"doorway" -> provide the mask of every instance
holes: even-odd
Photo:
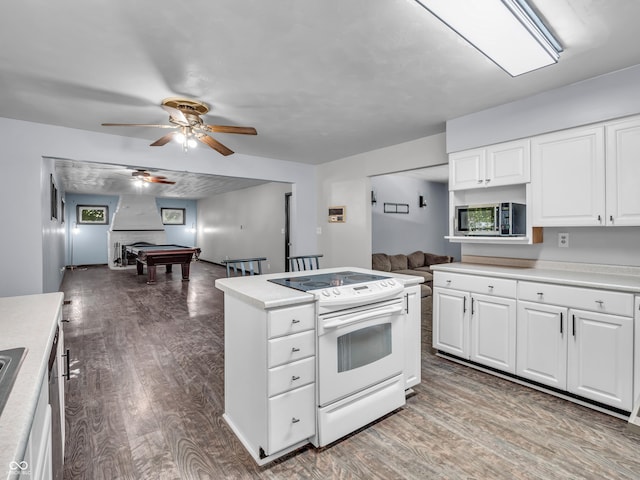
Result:
[[[285,195],[285,223],[284,228],[285,254],[284,258],[285,262],[285,272],[289,272],[290,268],[288,259],[290,256],[290,217],[291,219],[290,210],[291,201],[292,193],[288,191]]]

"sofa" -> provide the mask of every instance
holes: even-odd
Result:
[[[402,254],[389,255],[384,253],[374,253],[372,256],[372,269],[385,272],[420,276],[424,278],[424,283],[421,284],[421,296],[426,297],[432,295],[432,283],[433,275],[430,266],[435,264],[450,263],[454,261],[453,257],[444,255],[437,255],[420,251],[416,251],[408,255]]]

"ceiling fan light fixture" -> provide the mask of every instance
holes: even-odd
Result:
[[[197,147],[197,143],[195,139],[191,137],[187,139],[187,146],[190,148],[195,148]]]
[[[186,137],[183,133],[179,132],[178,132],[173,137],[176,142],[180,144],[184,144]]]

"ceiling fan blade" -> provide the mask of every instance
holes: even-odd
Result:
[[[176,182],[163,179],[166,177],[159,178],[161,177],[155,177],[151,176],[149,177],[144,177],[143,179],[145,182],[152,183],[168,184],[172,185],[176,183]]]
[[[128,127],[145,127],[166,128],[177,128],[173,125],[155,124],[134,124],[114,123],[103,123],[100,125],[105,126]]]
[[[182,111],[176,108],[163,104],[162,107],[165,111],[169,113],[170,117],[176,122],[184,126],[188,126],[189,122],[186,117]]]
[[[216,125],[204,125],[204,129],[212,132],[221,133],[243,134],[250,135],[257,135],[257,132],[255,128],[251,127],[228,126]]]
[[[171,141],[173,137],[177,132],[174,131],[167,134],[162,137],[151,144],[149,145],[152,146],[162,146],[166,144]]]
[[[229,155],[234,153],[234,152],[216,140],[205,134],[199,133],[195,135],[198,140],[206,144],[213,149],[225,156]]]

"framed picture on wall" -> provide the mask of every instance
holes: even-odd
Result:
[[[106,225],[109,223],[108,206],[88,205],[77,205],[77,216],[76,218],[77,224],[83,224]]]
[[[164,225],[185,225],[185,208],[161,208],[161,213],[162,221]]]

